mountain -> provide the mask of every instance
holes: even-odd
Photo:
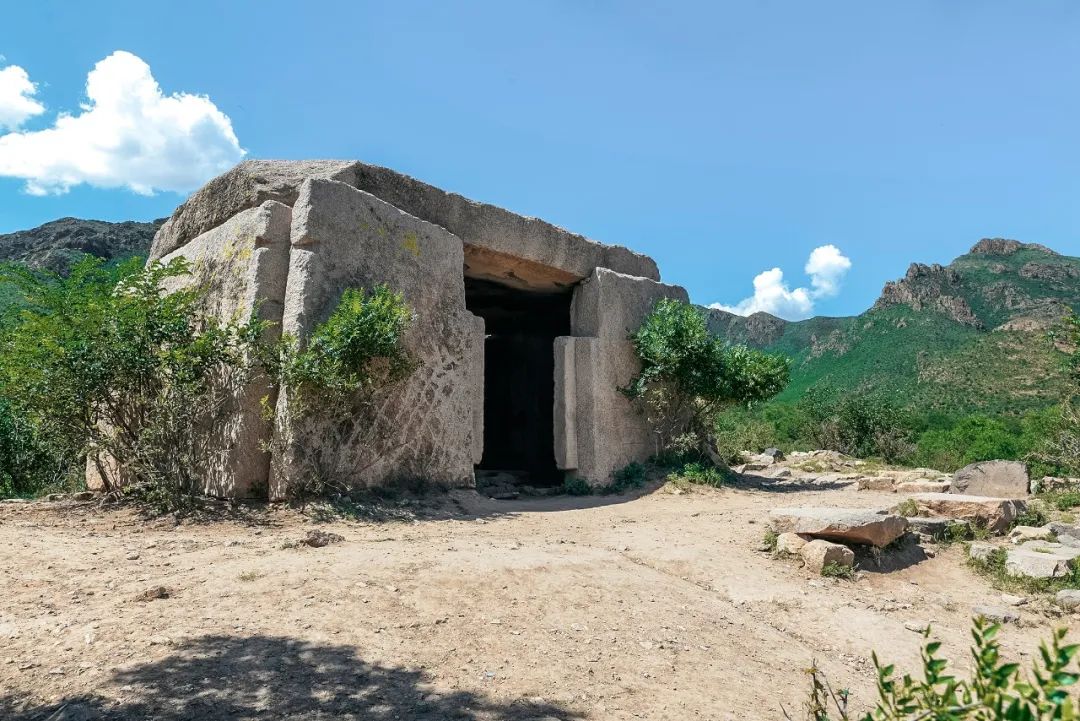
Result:
[[[794,401],[811,385],[887,394],[922,412],[955,415],[975,412],[1017,414],[1055,402],[1063,389],[1063,348],[1053,334],[1069,311],[1080,310],[1080,258],[1061,255],[1041,245],[998,238],[981,239],[970,251],[946,266],[913,263],[903,278],[887,283],[872,308],[858,316],[838,318],[817,317],[792,323],[761,312],[744,318],[716,309],[708,309],[710,330],[731,340],[793,357],[792,381],[778,401]]]
[[[53,221],[33,229],[0,235],[0,262],[20,262],[35,268],[47,269],[57,272],[64,272],[73,261],[86,254],[110,260],[146,254],[154,235],[165,219],[149,222],[130,221],[115,223],[103,221],[78,219],[69,217]]]

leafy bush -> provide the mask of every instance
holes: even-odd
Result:
[[[340,469],[336,455],[320,453],[321,449],[340,447],[345,441],[373,450],[378,447],[376,423],[379,392],[405,379],[417,368],[417,362],[404,346],[404,337],[415,316],[402,294],[380,284],[372,290],[346,289],[328,319],[316,326],[304,344],[292,337],[284,337],[269,356],[268,366],[289,397],[289,417],[282,420],[274,439],[275,463],[287,455],[292,459],[289,470],[281,473],[288,478],[285,495],[297,500],[351,490],[350,469]]]
[[[67,454],[61,449],[50,448],[26,416],[16,411],[0,388],[0,498],[16,496],[20,497],[31,496],[59,487],[71,478],[78,467],[78,459]]]
[[[727,479],[726,474],[720,469],[714,466],[696,462],[692,462],[684,465],[679,469],[669,474],[668,480],[672,482],[685,482],[698,485],[704,485],[714,487],[721,487]]]
[[[772,397],[783,389],[789,379],[789,361],[785,356],[767,354],[740,346],[731,346],[709,333],[703,312],[695,306],[672,299],[661,299],[631,337],[637,355],[641,363],[641,370],[622,391],[630,398],[643,401],[657,430],[661,449],[667,449],[675,439],[688,434],[693,436],[701,453],[714,460],[718,460],[713,439],[715,414],[726,407],[746,405]]]
[[[593,491],[592,487],[586,480],[576,476],[568,476],[563,479],[562,492],[568,495],[577,496],[583,496],[592,495]]]
[[[910,437],[911,419],[892,400],[882,396],[851,393],[842,395],[829,388],[809,388],[797,406],[807,425],[805,435],[815,447],[837,451],[861,458],[877,456],[889,461],[897,461],[911,453]]]
[[[612,482],[605,490],[611,493],[620,493],[625,491],[643,486],[647,479],[647,469],[643,464],[636,462],[633,462],[614,472]]]
[[[110,488],[142,489],[161,510],[176,508],[201,489],[199,474],[207,455],[205,443],[222,421],[219,411],[254,368],[252,348],[264,327],[259,323],[222,323],[198,317],[199,291],[193,288],[166,294],[163,283],[189,271],[182,259],[144,269],[138,259],[110,268],[89,257],[75,265],[67,277],[8,266],[1,275],[16,287],[27,305],[0,337],[0,388],[10,415],[56,458],[72,463],[89,455]]]
[[[897,676],[895,666],[881,663],[875,652],[873,660],[877,673],[878,700],[873,710],[861,717],[863,721],[918,721],[934,719],[953,721],[1050,721],[1054,719],[1076,719],[1080,709],[1070,690],[1080,678],[1073,663],[1080,645],[1065,645],[1066,629],[1054,632],[1049,644],[1041,643],[1039,657],[1028,676],[1022,675],[1019,664],[1003,662],[997,637],[1000,627],[979,616],[973,623],[972,670],[968,678],[961,678],[950,672],[948,660],[938,656],[942,643],[930,640],[922,649],[922,679],[909,675]],[[813,666],[809,671],[811,683],[805,718],[811,721],[849,721],[852,717],[847,708],[850,694],[846,691],[834,692],[820,670]],[[793,718],[782,709],[788,721]]]
[[[841,564],[835,562],[831,562],[824,565],[821,571],[822,577],[837,578],[847,580],[852,580],[855,576],[855,571],[852,566]]]
[[[759,452],[767,448],[777,446],[779,442],[777,430],[769,421],[744,408],[731,408],[717,414],[713,425],[716,450],[720,457],[729,464],[734,465],[742,462],[743,451]]]
[[[911,460],[916,464],[946,471],[953,471],[974,462],[999,459],[1017,459],[1024,455],[1023,443],[1019,434],[1009,429],[1003,421],[982,416],[971,416],[961,420],[949,429],[930,429],[920,435]]]

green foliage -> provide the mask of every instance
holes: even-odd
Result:
[[[730,465],[736,465],[742,462],[742,453],[746,451],[757,453],[769,447],[777,447],[781,444],[780,434],[774,425],[752,410],[741,407],[732,407],[717,414],[713,425],[716,450],[720,457]]]
[[[798,404],[798,409],[806,425],[804,433],[814,447],[833,450],[861,458],[877,456],[889,461],[898,461],[910,452],[910,418],[890,399],[882,396],[853,393],[840,394],[829,388],[814,387],[808,390]]]
[[[1060,511],[1067,511],[1080,506],[1080,490],[1063,490],[1059,491],[1052,491],[1039,495],[1040,498]]]
[[[949,429],[929,429],[919,437],[913,459],[914,463],[947,471],[952,471],[974,462],[998,459],[1014,459],[1022,456],[1021,438],[1015,433],[1010,431],[1002,421],[982,416],[971,416],[960,421]]]
[[[712,425],[717,412],[727,407],[752,404],[776,395],[786,385],[789,375],[789,363],[785,357],[730,345],[709,333],[704,313],[697,307],[672,299],[661,299],[631,337],[642,369],[622,391],[630,398],[645,401],[665,449],[675,438],[690,433],[705,445],[714,431]]]
[[[200,474],[206,467],[206,441],[219,426],[221,407],[252,370],[250,350],[264,327],[260,323],[224,324],[198,317],[199,290],[192,287],[167,294],[162,286],[189,270],[182,259],[144,269],[138,259],[106,268],[99,259],[86,258],[75,265],[67,277],[10,266],[1,275],[17,288],[26,306],[0,337],[0,391],[11,415],[52,458],[69,464],[64,472],[78,472],[77,460],[89,454],[110,486],[142,491],[150,502],[164,511],[184,505],[201,486]]]
[[[916,501],[909,498],[899,503],[894,509],[896,513],[907,518],[917,517],[919,514],[919,507]]]
[[[647,469],[645,465],[637,462],[633,462],[614,472],[612,482],[607,488],[608,492],[613,493],[619,493],[643,486],[647,479]]]
[[[680,482],[715,487],[722,487],[728,479],[724,471],[712,465],[696,462],[691,462],[684,465],[679,469],[669,474],[668,481],[676,483]]]
[[[1052,578],[1032,578],[1024,576],[1016,576],[1009,574],[1006,568],[1007,550],[1003,548],[995,548],[984,558],[969,558],[968,564],[977,572],[987,577],[995,587],[1003,590],[1018,591],[1035,594],[1049,593],[1064,589],[1080,589],[1080,563],[1075,561],[1070,564],[1070,570],[1068,576]]]
[[[575,476],[568,476],[563,479],[562,492],[565,494],[575,496],[585,496],[593,494],[593,488],[585,479]]]
[[[328,402],[339,402],[363,392],[368,392],[403,379],[415,369],[415,362],[401,342],[413,319],[413,313],[401,294],[384,285],[377,285],[369,294],[363,289],[346,289],[329,319],[317,326],[301,350],[293,339],[284,340],[279,369],[279,378],[295,389]]]
[[[1080,711],[1073,689],[1080,678],[1074,663],[1080,645],[1065,644],[1066,629],[1056,630],[1049,643],[1041,644],[1038,657],[1028,674],[1022,673],[1020,664],[1003,661],[997,636],[1001,627],[980,617],[973,621],[972,669],[967,679],[955,675],[948,660],[940,656],[941,642],[929,640],[921,650],[922,678],[909,675],[898,676],[895,665],[882,663],[875,652],[873,658],[877,675],[877,701],[873,710],[861,717],[862,721],[920,721],[934,719],[953,721],[1044,721],[1076,719]],[[847,709],[850,694],[844,690],[834,693],[817,666],[810,668],[811,687],[806,708],[808,721],[849,721],[852,717]],[[790,721],[792,717],[783,709],[785,717]]]
[[[1014,527],[1018,526],[1041,527],[1048,523],[1050,519],[1046,515],[1038,506],[1032,504],[1027,507],[1023,513],[1019,514],[1012,524]]]
[[[771,553],[776,553],[778,545],[779,534],[774,529],[767,529],[764,534],[763,541],[764,548]]]
[[[16,411],[0,389],[0,498],[33,496],[61,486],[70,478],[73,469],[77,468],[77,458],[64,453],[63,449],[52,449],[26,416]]]
[[[855,576],[855,571],[852,566],[841,564],[834,562],[830,562],[823,566],[821,573],[822,577],[837,578],[847,580],[852,580]]]

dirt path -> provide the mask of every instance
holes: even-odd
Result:
[[[100,718],[133,719],[575,719],[779,719],[779,703],[798,709],[807,685],[800,671],[815,658],[834,683],[868,702],[873,687],[872,648],[912,669],[921,639],[904,622],[932,622],[950,657],[966,663],[970,609],[985,602],[1000,605],[999,594],[964,567],[960,546],[889,575],[870,573],[856,582],[821,579],[758,551],[769,508],[804,504],[881,507],[895,503],[895,495],[832,489],[787,492],[729,489],[676,495],[660,491],[634,498],[497,501],[457,492],[444,504],[444,518],[379,523],[338,521],[318,525],[346,540],[323,548],[283,548],[315,526],[292,510],[261,512],[259,524],[230,521],[191,525],[141,521],[129,510],[41,503],[0,507],[0,717],[44,719],[64,701],[80,701]],[[1055,625],[1079,626],[1076,618],[1049,619],[1021,608],[1021,624],[1010,624],[1002,637],[1007,654],[1026,658]],[[136,597],[156,585],[169,588],[169,598],[145,601]]]

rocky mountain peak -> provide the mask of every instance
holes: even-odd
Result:
[[[963,324],[975,327],[983,326],[961,293],[961,278],[957,271],[949,267],[938,264],[911,263],[903,279],[886,283],[873,309],[882,309],[897,305],[907,305],[917,312],[925,309],[936,310]]]
[[[22,262],[32,267],[63,272],[81,255],[87,254],[108,260],[135,255],[146,255],[154,235],[164,219],[148,222],[125,221],[112,222],[64,217],[31,229],[0,235],[0,261]]]
[[[1011,239],[999,238],[983,238],[970,249],[969,254],[974,255],[989,255],[1004,256],[1011,255],[1022,249],[1035,250],[1052,255],[1058,255],[1056,252],[1045,246],[1038,244],[1030,244]]]

